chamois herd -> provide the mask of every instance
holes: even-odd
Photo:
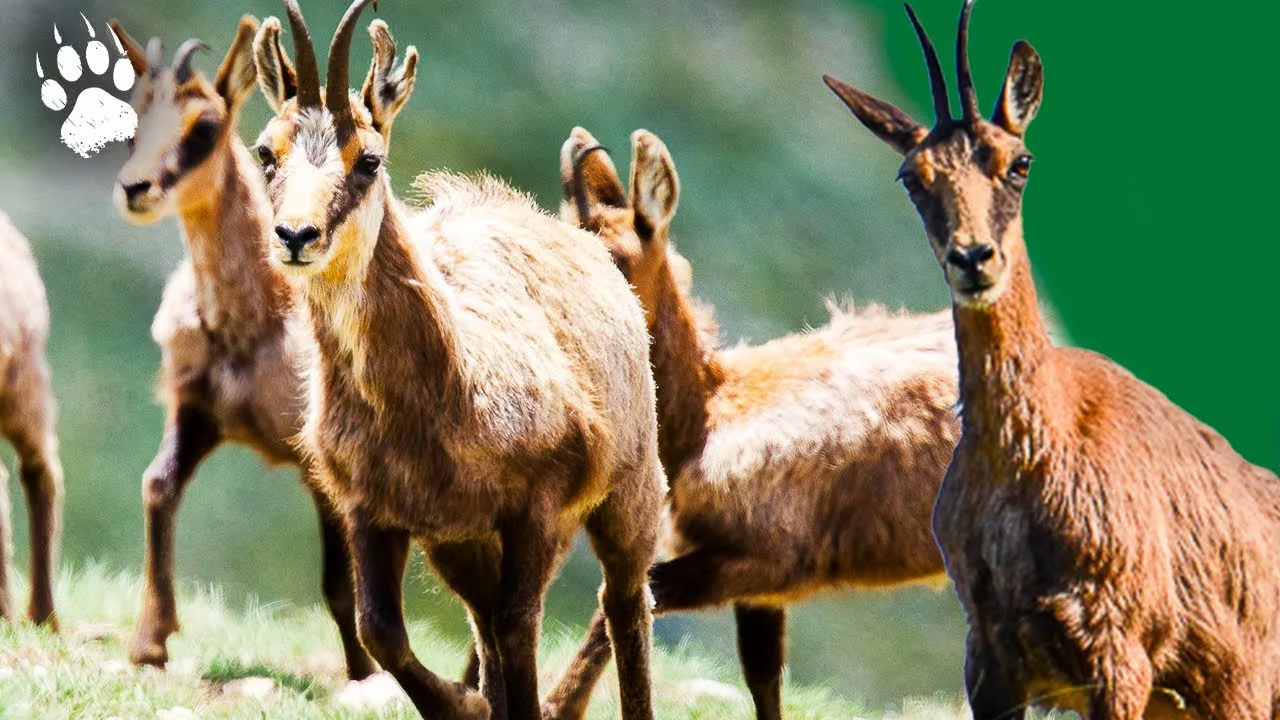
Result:
[[[733,605],[742,667],[759,719],[781,718],[787,604],[822,591],[951,579],[968,620],[964,680],[975,719],[1023,717],[1030,707],[1071,709],[1096,720],[1280,718],[1280,480],[1241,458],[1222,437],[1103,356],[1052,345],[1040,313],[1022,231],[1021,204],[1032,161],[1023,138],[1042,101],[1043,65],[1029,43],[1016,43],[992,117],[981,114],[966,51],[972,0],[963,2],[955,46],[960,115],[954,118],[938,54],[910,7],[906,8],[926,58],[936,118],[928,128],[890,104],[827,75],[823,79],[860,122],[904,157],[899,178],[917,209],[953,300],[950,311],[924,315],[831,304],[828,325],[758,345],[722,346],[711,308],[691,295],[691,269],[669,240],[681,188],[671,153],[655,134],[636,130],[625,184],[605,147],[575,127],[559,153],[564,199],[557,218],[499,179],[428,171],[415,181],[415,198],[396,198],[385,169],[394,121],[413,91],[419,55],[412,46],[401,56],[384,21],[369,24],[374,59],[358,93],[349,86],[349,52],[366,0],[352,1],[331,40],[323,85],[312,39],[296,0],[284,0],[293,53],[281,45],[281,20],[244,17],[212,82],[192,66],[201,41],[185,41],[167,64],[158,38],[143,46],[112,22],[136,74],[137,131],[113,192],[120,214],[138,224],[176,216],[188,256],[169,279],[151,331],[162,352],[158,394],[167,414],[158,452],[142,477],[146,545],[143,601],[129,655],[133,663],[164,666],[178,621],[173,575],[175,519],[184,489],[203,459],[226,441],[248,445],[269,462],[296,466],[317,507],[323,547],[322,592],[337,624],[351,680],[389,671],[424,718],[581,718],[609,659],[616,660],[623,719],[653,718],[650,664],[652,614]],[[29,619],[57,628],[53,601],[62,483],[45,346],[50,317],[28,243],[0,214],[0,430],[16,447],[32,530]],[[585,530],[605,577],[587,639],[555,688],[539,696],[537,658],[543,596],[579,527]],[[400,590],[412,543],[467,608],[476,649],[464,678],[455,683],[422,665],[409,645]],[[256,85],[275,114],[251,148],[239,139],[239,118]],[[0,615],[14,615],[7,592],[9,500],[0,493]]]

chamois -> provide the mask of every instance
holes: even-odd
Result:
[[[362,679],[377,669],[358,641],[349,555],[342,521],[324,495],[309,482],[306,463],[293,442],[302,426],[305,384],[302,377],[312,345],[308,324],[296,314],[290,287],[270,269],[264,244],[271,233],[271,211],[261,174],[236,130],[242,106],[254,89],[256,75],[253,47],[254,34],[279,35],[279,21],[263,23],[246,15],[212,85],[190,67],[193,52],[202,46],[197,40],[185,42],[169,67],[164,67],[158,39],[145,51],[114,21],[111,27],[124,44],[139,80],[134,99],[139,122],[131,156],[119,174],[114,200],[124,218],[148,224],[177,214],[189,256],[169,279],[151,331],[163,354],[157,393],[166,409],[165,439],[142,480],[146,515],[146,555],[144,599],[130,657],[134,663],[164,665],[168,658],[166,640],[178,627],[173,590],[173,525],[182,493],[199,463],[225,440],[250,446],[269,462],[299,466],[319,514],[323,551],[322,592],[340,630],[349,678]],[[377,20],[369,29],[378,50],[366,86],[392,87],[392,101],[403,102],[411,90],[416,50],[408,49],[407,74],[388,85],[396,47],[385,25]],[[272,81],[293,82],[292,68],[284,65]]]
[[[30,530],[30,595],[27,615],[31,621],[57,629],[53,592],[53,574],[57,568],[63,477],[55,431],[55,405],[50,386],[50,372],[45,349],[49,326],[49,312],[44,288],[28,243],[6,215],[0,211],[0,433],[10,441],[18,454],[20,480],[26,496]],[[0,464],[0,619],[13,618],[8,587],[8,572],[12,554],[7,472]]]
[[[1246,462],[1221,436],[1107,358],[1085,350],[1053,347],[1041,318],[1022,229],[1021,204],[1031,162],[1023,137],[1042,101],[1043,69],[1039,56],[1026,41],[1016,42],[993,118],[987,121],[980,113],[966,53],[971,0],[961,10],[956,53],[962,117],[951,118],[946,85],[935,50],[911,9],[907,7],[928,64],[937,122],[928,130],[895,107],[827,76],[825,80],[864,125],[904,156],[900,177],[917,208],[951,293],[960,363],[962,434],[935,508],[934,529],[969,622],[965,678],[975,720],[1021,717],[1028,705],[1073,709],[1094,720],[1135,720],[1143,717],[1280,718],[1280,523],[1280,482],[1273,473]]]
[[[926,315],[890,313],[876,307],[857,313],[831,305],[831,323],[817,330],[782,337],[758,346],[719,347],[710,311],[688,295],[689,267],[669,244],[669,228],[677,206],[679,183],[671,157],[659,138],[641,129],[633,134],[629,196],[607,154],[585,130],[577,127],[562,149],[563,217],[598,233],[645,307],[657,388],[660,454],[670,482],[671,560],[657,564],[650,573],[658,613],[734,603],[740,658],[759,718],[781,718],[781,678],[785,652],[785,605],[823,589],[891,585],[942,576],[943,565],[928,523],[939,482],[958,437],[956,359],[952,325],[945,312]],[[553,717],[581,717],[607,655],[607,639],[599,622],[547,706]]]
[[[665,483],[658,455],[653,386],[642,310],[595,237],[536,209],[531,200],[496,180],[439,173],[421,175],[416,184],[429,204],[411,211],[392,195],[383,161],[386,131],[398,110],[381,92],[352,97],[347,91],[351,31],[367,0],[352,2],[329,45],[326,91],[321,91],[315,54],[296,1],[286,0],[298,71],[295,85],[259,83],[278,113],[259,137],[258,152],[268,167],[277,238],[270,244],[272,264],[293,280],[308,308],[317,345],[302,437],[325,490],[346,518],[355,564],[360,639],[426,717],[539,719],[536,660],[543,594],[576,529],[584,524],[605,572],[600,598],[620,667],[623,719],[651,718],[649,595],[645,580],[656,546]],[[480,694],[432,674],[413,654],[404,625],[401,584],[410,543],[417,540],[441,578],[468,606],[479,654]],[[275,36],[258,47],[258,58],[284,58]]]

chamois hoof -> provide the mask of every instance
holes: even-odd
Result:
[[[140,635],[134,640],[129,653],[129,659],[132,664],[142,666],[150,666],[162,668],[167,664],[169,658],[165,641],[157,641],[153,639],[145,638]]]
[[[455,683],[455,689],[458,694],[457,708],[458,712],[457,717],[464,720],[490,720],[491,714],[491,708],[487,700],[479,692],[472,690],[462,683]]]

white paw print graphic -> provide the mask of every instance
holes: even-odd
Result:
[[[111,68],[112,82],[118,91],[126,91],[134,85],[135,74],[119,40],[108,27],[107,34],[115,43],[118,55],[113,64],[107,45],[92,38],[83,49],[84,63],[74,47],[60,45],[56,57],[57,71],[62,80],[45,79],[45,72],[38,54],[36,60],[37,76],[43,80],[40,93],[43,104],[51,110],[62,112],[68,107],[68,87],[75,94],[71,111],[61,126],[61,141],[82,157],[89,158],[110,142],[127,140],[133,136],[137,123],[136,114],[129,104],[94,84],[105,82],[104,74]],[[93,27],[82,13],[90,38],[96,37]],[[54,39],[61,45],[62,37],[55,24]]]

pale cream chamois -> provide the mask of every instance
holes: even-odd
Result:
[[[963,116],[951,118],[945,81],[935,52],[913,12],[911,16],[927,59],[937,120],[929,130],[895,107],[829,77],[825,80],[867,127],[905,157],[899,174],[919,213],[952,295],[960,363],[962,436],[943,483],[934,514],[935,531],[969,621],[965,676],[975,720],[1023,717],[1028,706],[1070,708],[1093,720],[1187,717],[1209,720],[1278,718],[1280,708],[1280,479],[1244,460],[1223,437],[1103,356],[1083,350],[1053,347],[1040,314],[1022,229],[1021,203],[1032,159],[1022,139],[1042,100],[1043,68],[1037,53],[1026,42],[1015,43],[1004,84],[991,121],[981,115],[966,55],[970,0],[962,8],[956,57]]]
[[[252,51],[255,34],[279,35],[278,20],[260,26],[255,18],[245,17],[212,85],[189,66],[199,41],[184,42],[169,68],[163,64],[157,39],[146,52],[116,23],[111,24],[140,78],[133,102],[140,120],[131,155],[119,175],[114,197],[123,216],[134,223],[151,223],[176,214],[189,256],[168,281],[151,333],[163,351],[158,394],[167,411],[162,446],[142,479],[146,513],[146,557],[144,599],[130,657],[136,663],[163,665],[168,659],[166,640],[178,627],[173,585],[173,527],[182,492],[201,461],[225,440],[248,445],[271,463],[298,465],[308,474],[294,441],[301,428],[305,393],[303,375],[312,346],[306,320],[295,316],[289,285],[269,268],[265,243],[272,233],[271,212],[260,171],[236,132],[241,108],[254,89],[256,73]],[[357,638],[349,556],[342,522],[322,493],[307,483],[319,514],[323,549],[322,592],[340,630],[349,678],[360,680],[377,669]],[[403,102],[411,91],[416,52],[410,47],[404,71],[392,73],[396,47],[384,23],[377,21],[370,27],[377,53],[365,86],[387,92],[393,101]],[[285,64],[275,82],[293,83],[292,70]]]
[[[60,533],[63,472],[59,457],[55,425],[55,405],[50,385],[50,368],[45,354],[49,327],[49,311],[44,288],[28,243],[4,212],[0,212],[0,433],[11,442],[18,456],[20,481],[26,496],[30,533],[30,593],[27,615],[31,621],[57,629],[53,592],[53,575],[57,568]],[[7,470],[0,464],[0,620],[13,618],[8,579],[12,552]]]
[[[607,155],[588,132],[577,127],[561,151],[566,200],[562,215],[599,234],[646,309],[657,389],[660,453],[670,482],[671,560],[656,564],[650,575],[658,613],[734,604],[740,657],[759,719],[781,718],[781,679],[785,653],[785,605],[819,591],[844,587],[877,587],[941,577],[944,568],[930,529],[931,506],[960,430],[953,409],[957,396],[955,336],[947,313],[915,315],[872,307],[858,313],[833,305],[827,326],[753,346],[720,347],[709,309],[688,295],[689,265],[670,246],[669,229],[678,201],[679,183],[669,151],[657,137],[641,129],[633,134],[629,195]],[[547,704],[549,716],[580,718],[607,657],[607,639],[597,619],[586,645]]]
[[[261,82],[277,114],[258,140],[276,216],[271,262],[293,279],[308,308],[317,344],[303,438],[324,488],[346,519],[354,557],[360,637],[375,659],[397,679],[421,714],[433,718],[540,718],[536,656],[543,594],[576,529],[584,524],[605,572],[600,598],[620,668],[623,719],[652,718],[650,678],[650,599],[645,580],[656,544],[665,484],[658,455],[653,390],[642,311],[596,238],[537,210],[531,200],[493,179],[428,173],[417,181],[429,204],[411,211],[393,196],[383,163],[387,130],[397,110],[382,93],[349,96],[347,64],[353,27],[367,0],[352,3],[335,33],[328,55],[327,92],[320,89],[316,57],[295,1],[285,0],[296,43],[296,87]],[[411,540],[419,543],[444,582],[467,603],[480,656],[480,693],[440,678],[414,657],[404,624],[401,586]],[[258,58],[284,59],[277,38],[259,36]]]

